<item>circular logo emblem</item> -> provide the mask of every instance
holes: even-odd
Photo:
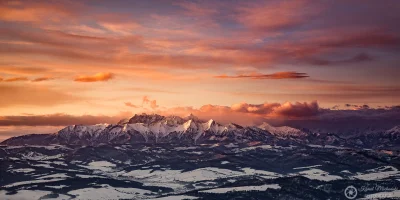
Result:
[[[358,193],[356,188],[353,186],[348,186],[344,191],[344,193],[346,197],[346,198],[351,199],[355,199]]]

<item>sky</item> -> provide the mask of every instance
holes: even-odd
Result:
[[[400,91],[400,13],[400,2],[395,0],[350,0],[242,1],[235,0],[217,1],[169,1],[163,0],[141,1],[107,0],[59,1],[16,1],[0,0],[0,140],[23,133],[51,132],[71,124],[114,123],[138,113],[153,113],[184,116],[191,113],[206,118],[214,118],[224,122],[232,121],[244,125],[254,124],[264,120],[274,121],[366,117],[399,119]]]

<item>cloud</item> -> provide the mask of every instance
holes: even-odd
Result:
[[[114,76],[112,73],[97,73],[97,74],[90,76],[86,75],[82,75],[75,78],[74,81],[79,82],[93,82],[106,81],[110,80],[115,77]]]
[[[234,76],[223,75],[215,76],[215,78],[240,78],[259,79],[294,79],[305,78],[310,77],[305,73],[294,72],[288,71],[290,72],[279,72],[271,74],[262,74],[258,73],[246,74],[242,74]]]
[[[134,22],[120,23],[116,23],[100,22],[99,25],[108,30],[112,32],[113,32],[124,35],[128,35],[132,34],[132,30],[133,31],[141,26],[139,24]]]
[[[370,109],[370,106],[366,105],[367,104],[361,105],[349,104],[345,104],[345,107],[350,108],[352,108],[354,110],[369,109]]]
[[[297,1],[268,1],[268,3],[258,3],[251,5],[238,8],[239,13],[237,16],[237,20],[245,26],[257,31],[280,31],[291,28],[298,27],[307,23],[309,19],[319,13],[321,9],[315,4],[309,1],[303,0]]]
[[[140,106],[135,105],[130,102],[125,102],[124,104],[129,107],[136,108],[140,108]]]
[[[150,103],[150,107],[153,109],[155,109],[159,107],[156,102],[156,100],[152,100]]]
[[[149,108],[155,109],[159,107],[157,104],[156,100],[150,100],[148,96],[144,96],[142,100],[142,106],[143,108],[144,104],[147,104],[151,107]]]
[[[149,98],[147,97],[149,96],[143,96],[142,101],[142,107],[144,103],[145,104],[146,104],[150,102]]]
[[[273,112],[274,110],[275,109],[281,105],[278,103],[271,103],[257,104],[239,103],[238,104],[234,104],[229,108],[233,111],[238,112],[248,113],[263,114],[269,114]]]
[[[5,79],[4,79],[0,77],[0,83],[1,81],[8,82],[13,82],[24,81],[28,81],[30,80],[26,77],[16,77]],[[31,82],[38,82],[52,80],[55,78],[47,77],[41,77],[31,80]]]
[[[383,108],[371,108],[365,105],[357,106],[361,109],[347,109],[343,110],[336,108],[332,109],[328,108],[321,108],[316,100],[311,102],[279,103],[272,103],[254,104],[244,103],[233,104],[232,106],[208,105],[201,106],[200,108],[186,107],[177,107],[161,110],[155,112],[165,115],[170,115],[187,116],[193,114],[204,120],[213,119],[221,123],[235,123],[243,125],[255,125],[266,121],[271,122],[277,125],[292,125],[299,128],[330,128],[333,130],[344,128],[365,127],[369,126],[391,128],[391,126],[397,125],[400,118],[400,106],[390,106]],[[358,126],[350,126],[354,122]]]
[[[361,33],[349,33],[341,35],[333,36],[324,42],[320,43],[320,46],[327,47],[335,47],[339,48],[350,47],[397,47],[400,43],[400,36],[396,35],[389,32],[372,30],[368,31],[364,31]]]
[[[293,103],[287,102],[282,104],[280,103],[273,103],[251,104],[245,102],[234,104],[230,106],[213,105],[209,104],[201,106],[200,108],[186,107],[177,107],[155,110],[155,112],[165,115],[171,115],[186,116],[190,114],[194,114],[202,119],[213,119],[222,123],[236,123],[244,125],[251,125],[259,123],[268,119],[306,119],[318,117],[324,110],[324,109],[319,108],[318,102],[314,101],[309,103],[306,102],[302,103],[297,102]]]
[[[278,115],[278,116],[293,117],[307,117],[314,116],[318,115],[321,111],[317,102],[318,101],[312,101],[314,102],[306,103],[308,102],[301,103],[297,102],[293,104],[288,102],[281,105],[275,109],[274,108],[274,113]]]
[[[52,80],[55,78],[47,77],[38,77],[40,78],[33,79],[32,82],[39,82]]]
[[[245,103],[233,104],[230,108],[230,110],[235,112],[250,113],[260,115],[267,117],[290,117],[288,118],[295,117],[307,117],[314,116],[318,115],[320,111],[318,103],[315,101],[308,103],[307,102],[301,103],[298,102],[294,103],[287,102],[283,104],[277,103],[252,104]]]
[[[21,22],[26,22],[41,23],[45,21],[55,22],[65,20],[74,17],[74,15],[80,6],[80,4],[73,2],[66,1],[58,2],[47,3],[44,1],[28,1],[18,5],[6,4],[0,4],[0,20],[6,21]]]
[[[336,60],[331,60],[315,58],[307,58],[303,59],[310,63],[316,65],[321,65],[321,66],[325,65],[329,65],[346,64],[357,63],[371,61],[375,60],[376,59],[372,56],[366,53],[360,53],[348,59]]]
[[[12,78],[5,79],[2,81],[8,82],[12,82],[22,81],[26,81],[30,80],[26,77],[14,77]]]

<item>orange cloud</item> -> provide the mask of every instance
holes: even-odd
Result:
[[[124,104],[129,107],[138,108],[140,107],[133,104],[130,102],[125,102]]]
[[[142,108],[144,104],[149,104],[149,106],[153,109],[155,109],[159,107],[157,104],[156,100],[151,100],[146,96],[144,96],[142,102]]]
[[[31,22],[40,23],[44,21],[49,21],[56,22],[61,21],[73,16],[73,14],[79,9],[77,9],[81,4],[70,2],[65,1],[61,2],[54,2],[50,3],[35,1],[30,1],[15,5],[11,4],[0,4],[0,20],[6,21],[27,22]]]
[[[92,82],[107,81],[115,77],[114,76],[112,73],[97,73],[97,74],[90,76],[85,75],[79,76],[74,79],[74,81],[79,82]]]
[[[294,117],[305,117],[316,116],[320,111],[317,101],[312,101],[314,102],[306,103],[308,102],[301,103],[297,102],[293,104],[293,103],[288,102],[281,105],[273,110],[275,115],[281,116]]]
[[[261,4],[257,4],[245,7],[238,9],[240,13],[237,17],[237,20],[244,25],[254,30],[259,30],[272,31],[286,29],[295,27],[306,23],[309,18],[319,12],[320,8],[316,7],[314,3],[306,0],[300,0],[298,1],[270,1],[267,3]]]
[[[38,77],[40,78],[33,79],[32,82],[40,82],[45,81],[52,80],[55,78],[47,77]]]
[[[158,104],[157,106],[156,100],[152,100],[150,103],[150,107],[153,109],[154,109],[158,108]]]
[[[215,78],[241,78],[260,79],[292,79],[305,78],[310,77],[305,73],[294,72],[288,71],[290,72],[279,72],[271,74],[263,74],[257,73],[247,74],[243,74],[234,76],[230,76],[226,75],[215,76]]]
[[[201,106],[200,108],[186,107],[178,107],[156,110],[156,112],[165,115],[171,115],[186,116],[192,113],[193,114],[203,119],[213,119],[223,123],[229,123],[231,122],[246,125],[250,125],[258,123],[267,119],[306,119],[316,117],[323,111],[315,100],[309,103],[306,102],[302,103],[297,102],[293,103],[287,102],[283,104],[279,103],[250,104],[245,102],[234,104],[231,106],[211,105],[211,104]]]
[[[4,79],[5,82],[11,82],[22,81],[26,81],[30,80],[26,77],[16,77],[12,78]]]
[[[239,112],[249,113],[264,114],[271,113],[275,108],[280,106],[280,104],[278,103],[273,103],[255,104],[250,104],[246,103],[242,102],[244,103],[233,104],[230,108],[232,111]]]

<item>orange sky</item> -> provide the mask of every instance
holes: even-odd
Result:
[[[10,116],[33,116],[61,114],[76,116],[89,115],[98,116],[102,115],[124,117],[140,112],[150,112],[185,115],[194,112],[227,114],[227,108],[236,112],[239,105],[251,105],[244,110],[266,117],[295,117],[299,114],[282,114],[281,110],[297,106],[307,109],[315,103],[318,108],[352,109],[364,104],[372,108],[398,105],[400,101],[399,61],[400,31],[398,26],[400,5],[399,1],[329,1],[319,2],[304,0],[294,1],[115,1],[11,1],[0,1],[0,118]],[[259,111],[261,105],[277,105],[267,114]]]

